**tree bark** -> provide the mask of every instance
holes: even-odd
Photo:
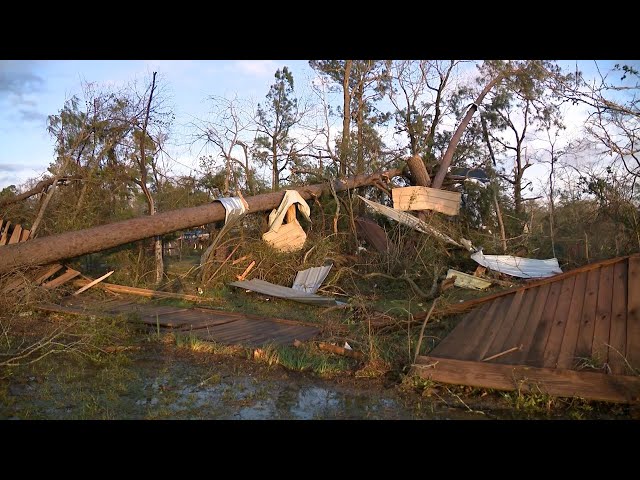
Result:
[[[431,180],[425,165],[420,155],[415,154],[407,160],[407,164],[409,169],[411,173],[412,179],[414,181],[415,185],[429,187],[431,186]]]
[[[484,98],[493,87],[505,76],[506,72],[501,72],[492,80],[485,87],[475,101],[468,110],[465,116],[457,128],[452,138],[442,159],[437,173],[432,184],[432,188],[441,188],[443,182],[453,157],[453,155],[465,129]]]
[[[37,239],[1,247],[0,264],[0,275],[17,268],[46,264],[104,250],[147,238],[222,220],[225,218],[225,210],[220,202],[205,205],[160,213],[153,216],[146,216],[114,223]],[[373,184],[380,181],[402,175],[402,169],[395,169],[386,172],[335,180],[332,185],[336,192]],[[249,213],[270,210],[277,207],[286,192],[278,191],[246,198]],[[331,186],[327,183],[296,188],[303,198],[310,199],[331,191]]]

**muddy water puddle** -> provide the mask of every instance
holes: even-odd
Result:
[[[33,367],[10,372],[0,380],[0,419],[186,419],[265,420],[375,419],[384,420],[409,419],[475,419],[484,417],[474,413],[445,408],[438,411],[419,409],[403,401],[393,388],[386,389],[367,380],[344,382],[323,379],[302,373],[286,371],[278,366],[267,367],[248,360],[228,358],[210,362],[189,359],[138,355],[134,358],[121,357],[98,366],[85,362],[67,361],[42,363]]]

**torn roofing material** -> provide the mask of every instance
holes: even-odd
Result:
[[[418,357],[418,374],[435,381],[509,390],[530,388],[560,396],[577,396],[597,400],[634,403],[640,401],[640,264],[640,254],[602,261],[510,290],[463,303],[474,307],[442,341],[426,357]]]
[[[471,258],[481,265],[494,271],[521,278],[544,278],[563,273],[556,258],[542,260],[525,258],[506,255],[484,255],[481,250],[472,254]]]
[[[271,296],[287,299],[313,305],[321,305],[332,306],[341,304],[343,302],[338,302],[335,298],[327,297],[309,293],[291,288],[273,284],[269,282],[257,279],[253,279],[248,281],[238,281],[230,283],[231,286],[245,289]]]
[[[314,267],[304,270],[298,271],[292,286],[292,289],[308,293],[315,294],[327,276],[333,265],[328,265],[326,266]]]

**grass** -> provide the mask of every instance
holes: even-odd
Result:
[[[275,364],[280,365],[288,370],[304,372],[309,371],[321,376],[327,377],[333,376],[351,370],[356,362],[347,358],[326,353],[319,351],[312,346],[307,344],[298,348],[290,346],[268,346],[258,350],[258,355],[254,354],[254,358],[271,366]]]

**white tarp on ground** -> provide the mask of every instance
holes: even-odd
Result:
[[[315,294],[327,276],[333,265],[326,265],[328,266],[312,267],[306,270],[298,271],[292,286],[293,289],[306,292],[307,293]]]
[[[556,258],[542,260],[536,259],[531,259],[506,255],[485,255],[481,250],[472,254],[471,258],[481,265],[494,271],[521,278],[538,278],[549,277],[563,272],[561,269]]]

